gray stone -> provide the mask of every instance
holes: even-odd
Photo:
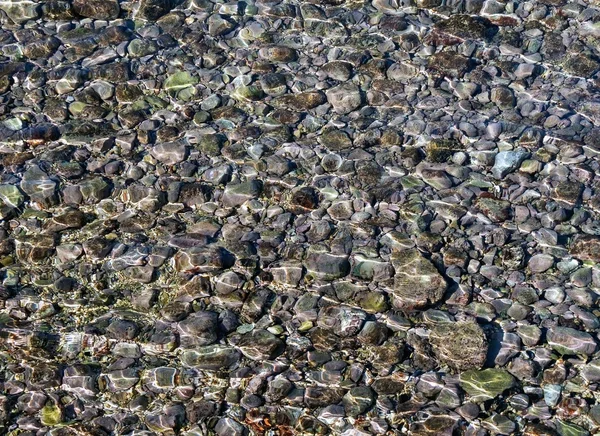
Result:
[[[564,327],[553,327],[548,329],[547,336],[548,344],[558,352],[562,354],[578,354],[591,355],[597,350],[597,344],[590,334],[572,328]]]
[[[524,150],[515,150],[513,151],[504,151],[500,152],[496,155],[494,167],[492,169],[493,174],[496,179],[500,179],[504,177],[511,172],[518,168],[520,165],[530,154]]]
[[[357,85],[350,83],[344,83],[326,91],[327,101],[333,106],[333,110],[339,114],[347,114],[355,110],[360,107],[363,101],[359,87]]]

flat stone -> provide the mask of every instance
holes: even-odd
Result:
[[[530,258],[528,265],[532,272],[537,273],[544,272],[551,268],[554,264],[554,257],[548,254],[536,254]]]
[[[184,351],[180,357],[181,361],[184,365],[194,367],[202,370],[217,371],[230,369],[236,366],[241,357],[241,353],[233,347],[218,345],[212,345],[204,347],[200,347],[196,349]]]
[[[565,327],[553,327],[548,329],[547,336],[548,344],[559,353],[564,354],[578,354],[591,355],[597,350],[597,345],[592,336],[588,333],[571,328]]]
[[[119,15],[120,9],[118,0],[73,0],[73,8],[76,13],[81,16],[101,20],[111,20],[116,19]]]
[[[469,395],[469,400],[478,403],[493,399],[507,390],[515,386],[516,382],[513,376],[503,369],[497,369],[492,368],[480,370],[468,370],[460,375],[460,385]]]

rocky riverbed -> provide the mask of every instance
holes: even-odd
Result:
[[[582,436],[600,434],[600,175],[600,2],[596,0],[251,0],[235,2],[200,0],[0,0],[0,433],[8,435],[184,435],[188,436],[397,435],[434,436],[473,435]]]

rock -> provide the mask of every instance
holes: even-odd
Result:
[[[14,185],[7,185],[0,185],[0,200],[9,207],[16,208],[22,205],[25,200],[25,196],[18,186]]]
[[[235,257],[228,251],[222,247],[214,246],[195,246],[184,251],[180,251],[173,257],[174,266],[177,271],[182,271],[202,273],[210,273],[219,271],[223,269],[231,267],[235,262]]]
[[[176,6],[177,2],[176,0],[141,0],[141,2],[138,11],[138,17],[146,20],[153,21],[157,20],[168,13]]]
[[[343,61],[333,61],[326,64],[322,67],[322,71],[332,78],[332,79],[344,82],[348,80],[351,76],[353,69],[351,64],[347,62]]]
[[[481,197],[477,199],[476,207],[493,222],[497,223],[506,221],[510,219],[512,214],[511,203],[505,200],[501,200],[493,197]]]
[[[357,85],[349,83],[344,83],[326,91],[327,101],[333,106],[333,110],[339,114],[347,114],[357,109],[362,105],[363,99],[360,90]]]
[[[186,71],[181,71],[172,74],[168,76],[163,85],[163,88],[168,91],[177,92],[185,89],[189,87],[193,86],[198,83],[198,78],[192,75]]]
[[[178,323],[177,327],[180,334],[180,345],[184,348],[191,348],[209,345],[216,341],[218,337],[217,332],[218,314],[214,312],[204,311],[200,311],[192,314],[182,321]]]
[[[116,19],[119,15],[120,9],[118,0],[73,0],[73,9],[75,13],[81,16],[101,20],[111,20]]]
[[[497,104],[499,108],[506,109],[510,109],[514,107],[516,100],[513,91],[507,87],[502,86],[492,89],[491,94],[491,101]]]
[[[259,360],[261,361],[274,359],[284,351],[285,343],[267,330],[253,330],[253,331],[242,336],[238,345],[242,353],[247,357],[253,360]]]
[[[454,36],[464,39],[485,39],[493,34],[497,30],[496,26],[492,25],[488,20],[480,17],[476,17],[469,15],[456,14],[435,24],[434,28],[441,32],[447,33]]]
[[[427,155],[427,159],[432,162],[437,163],[441,163],[446,162],[457,152],[464,150],[464,146],[460,142],[453,140],[435,140],[428,143],[425,150]]]
[[[32,166],[23,174],[23,178],[20,184],[20,188],[32,199],[30,200],[39,204],[43,207],[49,207],[56,204],[58,200],[56,192],[57,183],[48,176],[45,172],[41,170],[39,166]]]
[[[237,23],[231,19],[231,17],[219,14],[212,14],[208,19],[208,31],[211,36],[216,37],[223,35],[232,31],[236,27]]]
[[[442,51],[430,56],[428,60],[428,68],[433,71],[448,77],[462,77],[472,65],[470,59],[455,52],[447,51]]]
[[[517,169],[525,159],[529,157],[530,154],[524,150],[520,149],[512,151],[503,151],[496,154],[494,166],[492,169],[492,173],[496,179],[502,179],[508,174]]]
[[[158,160],[166,165],[173,165],[184,161],[187,154],[187,148],[185,145],[175,142],[169,142],[167,143],[162,143],[155,146],[152,150],[152,155]]]
[[[460,385],[469,395],[470,402],[480,403],[494,398],[516,385],[515,378],[503,369],[492,369],[474,370],[469,370],[460,374]]]
[[[486,336],[481,328],[476,322],[442,322],[436,324],[432,329],[429,338],[433,351],[438,359],[444,364],[457,371],[462,371],[470,369],[480,369],[484,364],[486,360],[488,348],[488,342]]]
[[[180,358],[184,365],[207,371],[219,371],[232,369],[237,365],[241,357],[241,353],[233,347],[218,345],[212,345],[184,351]]]
[[[0,10],[4,11],[11,20],[16,23],[23,23],[28,21],[37,19],[40,14],[40,4],[35,2],[24,0],[5,0],[0,3]]]
[[[553,327],[548,329],[547,336],[548,344],[556,351],[562,354],[578,354],[591,355],[597,350],[597,344],[590,334],[572,328],[564,327]]]
[[[394,307],[401,309],[407,309],[422,308],[429,304],[435,304],[441,300],[447,288],[447,284],[445,280],[430,261],[420,255],[417,250],[401,250],[392,254],[392,264],[396,272],[394,279],[394,286],[391,294]]]
[[[600,262],[600,237],[589,235],[578,235],[572,243],[569,250],[570,254],[582,260],[587,260],[595,262]]]
[[[323,328],[328,330],[341,337],[355,336],[360,332],[364,322],[367,317],[366,313],[360,310],[344,306],[331,306],[326,308],[319,313],[318,325]]]
[[[591,56],[584,54],[575,54],[567,57],[564,62],[563,67],[565,71],[576,76],[587,78],[593,76],[595,72],[597,72],[600,67],[600,63]]]
[[[297,61],[296,60],[298,56],[296,50],[292,48],[284,46],[271,46],[273,47],[263,48],[259,50],[259,55],[267,60],[274,62],[281,62],[285,63]]]
[[[561,206],[571,209],[576,206],[579,201],[584,188],[584,187],[580,182],[572,181],[565,181],[557,184],[557,185],[554,191],[555,197],[558,201]]]
[[[311,246],[303,263],[308,275],[320,280],[331,281],[348,275],[350,271],[350,264],[347,255],[341,255],[329,253],[319,246]]]
[[[224,207],[236,207],[242,205],[247,201],[258,197],[262,191],[262,183],[258,180],[255,179],[237,184],[228,184],[224,191],[222,199]]]
[[[554,264],[554,260],[553,256],[545,254],[538,254],[531,257],[529,261],[529,267],[533,273],[539,273],[544,272],[551,268]]]
[[[345,411],[347,415],[355,417],[365,413],[375,404],[375,393],[369,386],[359,386],[351,389],[342,399]]]
[[[215,431],[218,436],[243,436],[247,434],[243,425],[231,418],[221,418],[217,423],[215,427]]]

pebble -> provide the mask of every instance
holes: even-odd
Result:
[[[471,434],[583,435],[599,433],[598,299],[600,251],[598,179],[600,105],[595,99],[600,68],[596,53],[598,2],[441,0],[346,2],[163,0],[118,1],[114,0],[0,0],[0,352],[3,356],[0,388],[0,434],[159,434],[172,435],[337,434],[346,436],[396,434],[434,435]]]

